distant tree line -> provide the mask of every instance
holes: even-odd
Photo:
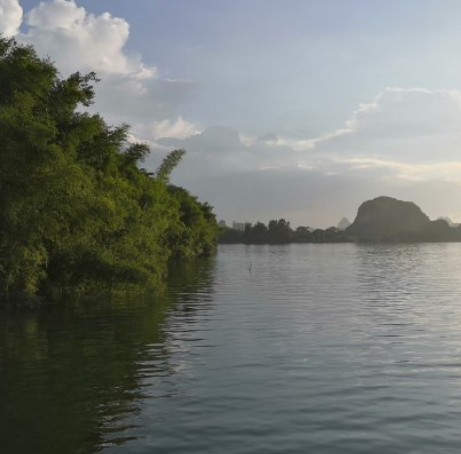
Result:
[[[78,72],[62,79],[51,61],[38,58],[33,48],[19,45],[13,39],[0,39],[0,301],[20,296],[42,295],[71,290],[84,291],[95,286],[113,288],[119,285],[158,285],[166,273],[168,261],[173,258],[212,254],[215,249],[217,225],[211,206],[200,202],[186,190],[170,184],[169,176],[184,154],[184,150],[173,150],[164,160],[156,172],[150,173],[139,167],[149,152],[147,145],[130,141],[128,125],[109,126],[100,115],[91,115],[84,110],[93,102],[95,74],[82,75]]]
[[[440,219],[433,221],[429,221],[419,228],[408,230],[389,230],[385,232],[372,229],[358,233],[352,231],[348,228],[344,230],[333,227],[325,229],[312,229],[303,225],[293,230],[288,222],[284,219],[269,221],[268,225],[258,222],[254,224],[246,223],[244,231],[226,227],[220,227],[218,238],[219,244],[276,244],[299,243],[341,243],[345,242],[378,243],[409,243],[432,242],[461,242],[461,226],[451,227],[446,220]]]
[[[243,243],[246,244],[276,244],[299,243],[322,243],[345,242],[351,241],[344,233],[344,231],[334,227],[323,229],[311,229],[305,226],[300,226],[293,230],[288,222],[284,219],[269,221],[268,225],[261,222],[257,222],[253,225],[249,223],[245,224],[245,229],[242,231],[227,227],[221,227],[217,242],[224,244]]]
[[[451,227],[446,220],[439,219],[437,220],[431,221],[420,228],[409,231],[398,232],[380,235],[378,237],[370,235],[363,235],[360,241],[383,242],[414,243],[427,242],[461,242],[461,226]]]

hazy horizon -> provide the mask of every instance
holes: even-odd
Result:
[[[461,38],[458,22],[461,4],[455,1],[362,2],[349,0],[303,1],[299,0],[273,1],[152,0],[133,4],[120,1],[0,0],[0,32],[34,46],[41,57],[50,56],[64,77],[74,71],[95,71],[100,79],[93,111],[100,112],[111,124],[130,123],[134,139],[148,142],[152,151],[144,167],[154,169],[171,148],[186,148],[186,156],[171,180],[214,206],[218,219],[255,222],[284,217],[294,225],[324,227],[335,225],[345,216],[352,222],[361,202],[383,195],[414,202],[432,219],[447,215],[455,222],[461,221],[461,60],[457,44]]]

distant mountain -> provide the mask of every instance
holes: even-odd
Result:
[[[411,202],[402,201],[394,198],[382,196],[365,202],[359,207],[357,215],[354,221],[346,230],[347,235],[357,240],[374,241],[397,241],[407,237],[409,232],[416,232],[420,231],[430,224],[430,220],[417,205]]]
[[[348,228],[351,224],[351,222],[345,217],[341,219],[341,220],[338,224],[337,228],[340,230],[344,230]]]

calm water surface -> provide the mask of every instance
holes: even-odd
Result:
[[[336,245],[222,246],[217,257],[174,268],[166,297],[129,301],[94,301],[38,312],[0,312],[0,451],[5,454],[102,453],[110,454],[179,453],[197,454],[316,453],[431,453],[459,453],[461,444],[461,244],[388,245],[384,246],[342,244]]]

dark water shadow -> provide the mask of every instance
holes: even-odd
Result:
[[[194,315],[207,308],[213,291],[214,258],[172,265],[167,293],[162,296],[156,295],[79,301],[34,311],[0,311],[0,434],[1,452],[12,454],[92,453],[102,451],[105,447],[122,444],[131,439],[129,434],[131,417],[139,411],[143,400],[151,397],[143,384],[147,376],[168,376],[176,372],[167,359],[170,355],[165,325],[183,320],[185,325],[194,323]]]

